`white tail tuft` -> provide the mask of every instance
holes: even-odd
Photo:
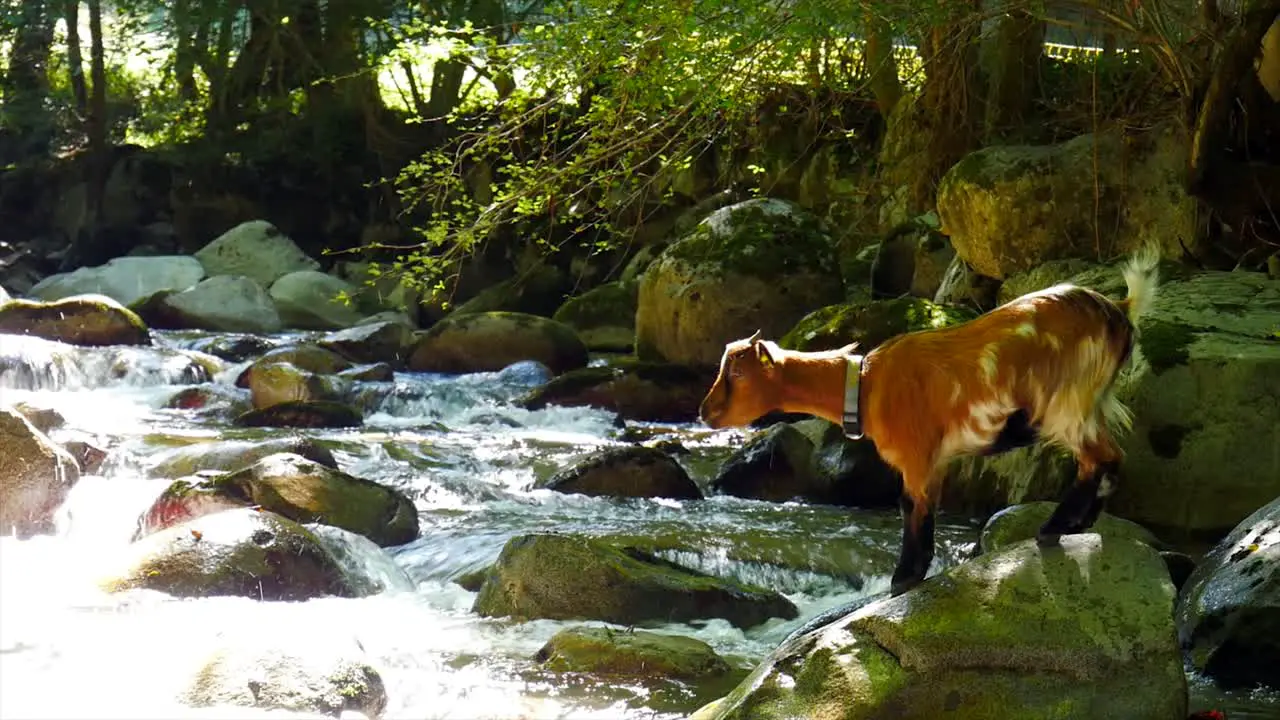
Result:
[[[1130,322],[1136,325],[1140,317],[1150,311],[1155,299],[1159,279],[1158,266],[1160,258],[1159,248],[1149,242],[1136,252],[1127,263],[1122,272],[1127,285],[1127,295],[1128,315]]]

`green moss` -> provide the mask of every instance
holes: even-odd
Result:
[[[16,299],[0,302],[0,332],[34,336],[75,345],[92,346],[115,345],[149,345],[151,341],[149,330],[143,320],[135,313],[105,295],[85,294],[50,302]]]
[[[708,221],[700,224],[680,241],[670,246],[664,254],[669,258],[697,265],[708,263],[718,265],[722,271],[767,278],[790,273],[802,268],[827,268],[835,266],[834,246],[819,219],[800,209],[790,213],[775,213],[767,211],[762,203],[775,201],[751,200],[721,211],[729,214],[727,225],[732,229],[726,234],[718,233]]]
[[[1157,320],[1149,320],[1141,325],[1138,338],[1142,353],[1149,363],[1152,369],[1157,375],[1172,367],[1186,364],[1189,358],[1189,346],[1196,340],[1197,334],[1188,327],[1180,324]]]
[[[903,333],[941,328],[965,322],[976,316],[971,310],[957,306],[937,304],[921,298],[904,297],[887,300],[829,306],[815,311],[804,318],[780,340],[780,345],[789,349],[808,351],[834,349],[856,341],[865,353],[885,341]]]
[[[581,672],[659,678],[694,679],[722,675],[730,670],[729,665],[706,643],[696,639],[639,630],[618,631],[611,628],[581,627],[567,629],[556,634],[538,653],[535,658],[551,669],[563,672]]]
[[[232,424],[242,427],[357,427],[363,424],[363,416],[359,410],[343,403],[326,401],[291,401],[276,404],[266,408],[250,410],[236,417]]]
[[[578,330],[611,325],[629,327],[634,325],[638,294],[638,282],[615,282],[601,285],[578,296],[568,299],[555,313],[552,318]]]

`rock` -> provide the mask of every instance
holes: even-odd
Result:
[[[169,486],[139,520],[137,538],[208,513],[230,507],[260,507],[299,523],[322,523],[361,535],[384,547],[404,544],[418,538],[418,515],[412,501],[402,493],[372,481],[358,478],[294,454],[283,453],[270,455],[245,468],[212,477],[179,479]]]
[[[50,302],[43,302],[18,299],[8,301],[0,305],[0,333],[28,335],[80,346],[149,345],[151,340],[148,328],[138,316],[110,298],[99,295],[81,295]]]
[[[305,647],[290,647],[291,640],[280,639],[268,642],[257,636],[242,638],[215,651],[180,695],[181,702],[193,707],[215,707],[225,714],[227,707],[245,707],[347,718],[352,712],[370,720],[377,720],[385,710],[388,702],[385,684],[377,670],[362,659],[363,653],[353,646],[350,652],[336,652],[324,643],[310,643]]]
[[[109,593],[143,588],[181,597],[237,596],[267,601],[296,601],[326,596],[355,597],[354,583],[314,533],[294,522],[270,512],[244,508],[211,513],[147,536],[129,546],[117,561],[118,567],[108,568],[100,584]]]
[[[1225,688],[1251,688],[1259,684],[1280,690],[1280,497],[1247,517],[1207,554],[1188,579],[1180,598],[1176,614],[1180,641],[1194,666]]]
[[[1076,476],[1076,462],[1070,453],[1053,445],[1044,444],[1020,448],[996,455],[963,457],[953,462],[948,469],[939,504],[940,509],[958,514],[979,517],[988,516],[1008,506],[1040,501],[1057,501]]]
[[[355,303],[363,312],[375,315],[387,312],[400,314],[408,325],[416,325],[422,293],[412,280],[404,272],[385,267],[376,267],[373,263],[344,261],[336,264],[334,269],[337,276],[356,287]]]
[[[363,423],[363,416],[359,410],[343,403],[327,401],[292,401],[280,403],[264,408],[250,410],[236,417],[232,424],[241,427],[284,427],[331,428],[360,427]]]
[[[348,328],[361,322],[362,314],[351,301],[357,291],[355,287],[341,279],[316,270],[304,270],[286,274],[275,281],[270,287],[270,295],[275,304],[285,327],[300,329],[327,330]]]
[[[937,213],[931,212],[895,227],[879,245],[871,267],[871,281],[872,297],[880,299],[901,297],[907,295],[933,300],[941,285],[948,268],[955,257],[955,252],[946,236],[939,232]]]
[[[473,611],[485,617],[513,616],[526,619],[588,619],[628,625],[650,622],[686,622],[699,619],[722,618],[739,628],[753,627],[772,617],[796,618],[797,611],[790,601],[774,592],[706,575],[639,553],[629,553],[588,538],[562,535],[541,534],[516,537],[507,542],[477,596]]]
[[[738,688],[702,717],[724,720],[730,718],[940,718],[1078,719],[1186,720],[1187,686],[1172,624],[1173,587],[1158,554],[1145,544],[1087,534],[1063,537],[1061,549],[1044,550],[1028,540],[949,569],[902,595],[872,603],[820,628],[793,637],[772,653]]]
[[[1040,527],[1047,521],[1058,504],[1052,501],[1040,501],[1011,506],[1000,511],[988,519],[981,532],[978,545],[980,553],[993,552],[1024,540],[1035,538]],[[1123,539],[1141,542],[1159,550],[1165,546],[1149,530],[1131,521],[1102,512],[1090,531],[1107,539]]]
[[[164,297],[160,302],[160,312],[164,314],[168,323],[177,327],[210,330],[222,332],[273,333],[281,330],[283,326],[280,316],[270,297],[255,280],[244,276],[218,275],[202,281],[191,289]]]
[[[265,289],[286,274],[298,271],[317,270],[320,266],[317,261],[307,256],[294,242],[266,220],[255,220],[242,223],[229,230],[195,253],[209,276],[227,275],[248,277]]]
[[[45,301],[54,301],[77,295],[98,294],[109,297],[125,307],[160,292],[182,292],[194,286],[205,277],[205,269],[196,258],[188,256],[126,256],[112,259],[104,265],[93,267],[83,267],[69,273],[51,275],[35,285],[29,293],[34,298]]]
[[[334,469],[338,468],[336,460],[330,451],[309,438],[299,437],[286,437],[258,441],[236,440],[219,440],[203,442],[174,449],[152,456],[146,475],[155,478],[176,478],[193,475],[203,471],[228,472],[250,466],[267,456],[283,453],[293,454]]]
[[[171,396],[164,404],[164,408],[192,411],[198,415],[214,416],[219,415],[230,417],[251,409],[251,402],[235,389],[219,384],[206,384],[185,388]]]
[[[566,301],[553,315],[553,319],[563,323],[575,330],[589,350],[605,352],[628,352],[633,348],[635,339],[635,320],[638,297],[638,282],[613,282],[599,286]]]
[[[277,362],[264,364],[255,364],[249,378],[249,386],[252,406],[256,409],[263,409],[287,402],[306,402],[337,401],[341,396],[341,389],[335,380],[306,371],[286,362]]]
[[[1125,136],[1119,130],[1080,136],[1053,146],[990,146],[967,155],[944,175],[938,187],[937,206],[943,227],[960,257],[979,273],[1000,280],[1048,261],[1066,258],[1096,258],[1099,253],[1128,254],[1152,240],[1170,257],[1181,256],[1181,243],[1193,244],[1196,237],[1196,201],[1183,190],[1188,139],[1173,123],[1161,125],[1146,134]]]
[[[239,375],[235,383],[237,387],[247,388],[251,387],[252,377],[257,368],[264,367],[275,364],[286,363],[305,371],[319,375],[333,375],[352,368],[353,363],[335,352],[312,344],[300,343],[276,348],[265,353]]]
[[[563,374],[531,392],[518,402],[527,409],[539,410],[552,405],[567,407],[597,407],[617,413],[626,420],[672,423],[695,422],[698,418],[699,406],[714,379],[714,373],[678,365],[627,360],[608,366],[583,368]]]
[[[934,302],[943,305],[959,306],[969,308],[979,312],[988,312],[997,306],[997,294],[1001,287],[1000,281],[975,273],[960,257],[953,257],[933,298]]]
[[[640,630],[619,630],[597,627],[572,627],[558,632],[535,654],[535,660],[556,671],[648,678],[671,678],[693,680],[726,674],[731,668],[707,643],[697,639]]]
[[[538,264],[519,275],[499,282],[483,290],[454,309],[450,315],[460,315],[489,312],[515,312],[548,317],[563,303],[568,284],[563,272],[554,267],[543,264]]]
[[[792,203],[774,199],[753,199],[715,211],[684,238],[668,247],[641,277],[636,318],[636,352],[641,359],[708,367],[718,366],[726,343],[762,331],[766,337],[779,337],[811,310],[840,301],[844,293],[833,244],[819,220]]]
[[[799,500],[817,503],[865,507],[897,506],[901,483],[895,472],[881,460],[869,440],[852,440],[847,438],[840,427],[826,421],[814,419],[792,424],[778,423],[752,436],[744,446],[723,463],[712,483],[713,491],[719,494],[776,502]]]
[[[384,362],[380,362],[363,365],[359,365],[340,372],[337,378],[353,382],[390,382],[394,380],[395,373],[391,365]]]
[[[63,442],[63,447],[76,462],[82,475],[97,474],[105,462],[108,455],[107,451],[85,440],[74,439]]]
[[[5,449],[0,455],[0,535],[15,535],[21,538],[52,533],[54,515],[80,477],[76,461],[17,411],[7,407],[0,407],[0,446]]]
[[[609,497],[695,499],[701,499],[702,494],[683,467],[664,451],[646,447],[634,446],[608,449],[593,454],[586,459],[550,477],[542,486],[557,492]]]
[[[355,363],[386,363],[395,368],[402,368],[415,341],[413,328],[405,324],[396,322],[374,322],[327,334],[316,343],[319,347],[333,351]]]
[[[860,352],[865,353],[889,339],[908,332],[952,326],[973,319],[976,315],[973,311],[960,307],[940,305],[918,297],[903,297],[895,299],[843,304],[824,307],[805,316],[779,340],[779,344],[785,348],[806,351],[835,349],[853,342],[858,342]]]
[[[64,417],[56,410],[52,408],[35,406],[25,402],[21,402],[11,406],[13,410],[20,414],[40,432],[47,435],[51,431],[63,427],[66,422]]]
[[[263,354],[275,347],[273,341],[254,335],[237,335],[220,334],[210,336],[195,338],[184,345],[189,349],[212,355],[229,362],[239,363]]]
[[[571,328],[547,318],[519,313],[501,312],[488,312],[447,317],[420,336],[409,358],[409,369],[420,372],[465,373],[496,371],[521,360],[537,360],[558,374],[586,366],[588,357],[586,348]]]

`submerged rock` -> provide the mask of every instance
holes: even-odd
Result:
[[[0,303],[0,333],[32,336],[79,346],[147,345],[151,343],[150,333],[144,322],[134,313],[108,297],[100,295],[80,295],[50,302],[44,302],[16,299]]]
[[[640,282],[636,320],[636,353],[641,359],[707,367],[718,366],[726,343],[762,331],[766,337],[780,337],[808,312],[842,299],[842,281],[832,240],[816,217],[793,203],[776,199],[753,199],[717,210],[676,243],[671,244],[644,273]]]
[[[602,450],[551,477],[542,486],[557,492],[609,497],[699,499],[703,495],[683,467],[668,454],[658,449],[637,446]]]
[[[151,534],[128,546],[116,567],[106,572],[101,586],[110,593],[145,588],[181,597],[237,596],[268,601],[295,601],[327,596],[356,597],[359,583],[347,575],[323,542],[303,526],[271,512],[245,508],[211,513]]]
[[[57,445],[16,410],[6,407],[0,407],[0,483],[0,535],[14,535],[21,537],[54,532],[53,517],[80,476],[76,460],[65,450]]]
[[[1210,551],[1188,579],[1180,599],[1177,614],[1179,637],[1193,664],[1223,687],[1251,687],[1260,683],[1280,690],[1280,497],[1248,517]]]
[[[285,453],[297,455],[319,464],[335,469],[339,466],[331,451],[313,440],[303,437],[288,437],[267,439],[258,441],[240,440],[219,440],[204,442],[173,449],[153,456],[146,473],[151,477],[172,478],[194,475],[202,471],[232,471],[247,467],[270,455]]]
[[[194,254],[210,276],[225,275],[237,275],[249,278],[265,289],[285,274],[296,271],[319,269],[319,263],[305,254],[293,241],[267,220],[255,220],[242,223],[224,233]]]
[[[278,403],[267,407],[248,411],[236,417],[233,424],[242,427],[284,427],[329,428],[358,427],[363,424],[363,415],[358,409],[340,402],[322,401],[289,401]]]
[[[1185,720],[1187,712],[1186,680],[1172,624],[1173,587],[1159,555],[1143,543],[1088,534],[1063,537],[1061,547],[1045,549],[1028,540],[949,569],[899,597],[872,603],[818,629],[794,636],[777,649],[729,696],[696,715],[700,718],[898,718],[904,720],[945,718],[1073,719]]]
[[[283,453],[270,455],[245,468],[213,477],[180,479],[169,486],[139,521],[138,537],[211,512],[233,507],[260,507],[299,523],[321,523],[341,528],[366,537],[381,546],[401,545],[416,539],[418,532],[418,514],[413,502],[401,492],[372,481],[350,475],[294,454]]]
[[[750,628],[772,617],[794,618],[798,611],[790,601],[777,593],[726,579],[717,578],[640,553],[617,549],[597,540],[576,536],[542,534],[514,537],[504,547],[495,565],[490,569],[472,610],[483,616],[511,616],[527,619],[594,619],[628,626],[648,622],[686,622],[699,619],[723,618],[738,627]]]
[[[697,679],[726,674],[731,668],[707,643],[693,638],[631,629],[625,630],[597,627],[573,627],[558,632],[534,655],[536,660],[552,670],[652,678]]]
[[[697,421],[700,404],[715,377],[713,373],[678,365],[627,360],[609,366],[584,368],[563,374],[525,396],[519,403],[528,410],[539,410],[552,405],[567,407],[596,407],[612,411],[627,420],[678,423]]]
[[[512,312],[486,312],[449,316],[421,335],[410,356],[409,367],[415,371],[450,373],[466,373],[498,371],[521,360],[537,360],[558,374],[586,366],[588,358],[587,349],[571,328],[548,318]]]

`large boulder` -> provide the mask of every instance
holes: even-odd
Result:
[[[588,619],[628,625],[650,622],[687,622],[700,619],[723,618],[739,628],[753,627],[772,617],[793,618],[798,614],[794,605],[779,594],[730,580],[713,577],[640,553],[616,548],[598,540],[566,535],[544,534],[513,537],[504,547],[495,565],[488,572],[472,610],[487,617],[510,616],[528,619]]]
[[[549,406],[578,407],[586,406],[607,409],[627,420],[679,423],[697,421],[700,404],[714,380],[714,373],[681,365],[625,360],[605,366],[583,368],[568,372],[533,390],[519,402],[527,409],[539,410]]]
[[[255,220],[242,223],[227,231],[194,254],[210,276],[227,275],[248,277],[267,289],[279,278],[291,272],[319,269],[319,263],[305,254],[291,239],[266,220]]]
[[[383,321],[366,323],[350,328],[329,333],[318,341],[318,346],[337,353],[355,363],[386,363],[396,368],[402,368],[415,341],[414,328],[402,322]]]
[[[205,269],[196,258],[188,256],[126,256],[112,259],[104,265],[93,267],[83,267],[69,273],[51,275],[34,286],[29,294],[38,300],[51,301],[82,294],[100,294],[111,298],[122,305],[127,306],[160,292],[181,292],[194,286],[205,277]]]
[[[363,316],[352,300],[358,289],[344,280],[316,270],[302,270],[283,275],[270,285],[270,295],[286,327],[299,329],[328,330],[347,328],[358,324]]]
[[[351,369],[355,363],[333,350],[310,343],[296,343],[275,348],[264,353],[238,375],[235,383],[237,387],[247,388],[251,386],[252,378],[257,369],[280,363],[286,363],[302,370],[320,375],[333,375]]]
[[[255,364],[249,378],[249,387],[252,406],[256,409],[262,409],[286,402],[296,402],[338,401],[342,396],[344,386],[338,379],[310,372],[286,362]]]
[[[518,312],[548,317],[563,303],[565,293],[569,288],[569,284],[563,272],[555,267],[544,264],[536,264],[514,277],[503,280],[483,290],[454,308],[451,314],[460,315],[484,312]]]
[[[601,285],[566,301],[553,315],[554,319],[567,325],[577,332],[589,350],[600,351],[628,352],[633,348],[635,339],[635,323],[639,283],[618,281]]]
[[[102,588],[111,593],[143,588],[181,597],[237,596],[261,600],[295,601],[327,596],[358,597],[358,580],[348,575],[336,557],[313,532],[272,512],[251,508],[214,512],[144,537],[126,548],[113,567],[105,568],[101,581]]]
[[[717,366],[727,342],[762,331],[766,337],[780,337],[808,312],[843,299],[842,282],[833,243],[819,220],[794,204],[776,199],[754,199],[717,210],[679,241],[669,246],[641,277],[636,322],[636,352],[641,358],[699,366]]]
[[[54,515],[79,477],[79,468],[75,459],[66,451],[54,443],[20,413],[8,407],[0,407],[0,474],[0,535],[16,535],[21,537],[52,532]]]
[[[580,626],[568,628],[557,633],[535,654],[535,659],[550,669],[563,672],[594,673],[615,676],[629,676],[652,679],[663,678],[693,680],[726,674],[732,669],[707,643],[693,638],[631,629],[623,631],[609,628]]]
[[[200,329],[224,332],[272,333],[280,331],[283,326],[279,313],[267,292],[253,279],[243,276],[219,275],[203,280],[192,288],[166,296],[158,300],[159,307],[156,311],[164,317],[166,323],[174,327]]]
[[[82,346],[137,345],[149,345],[151,341],[150,333],[144,322],[134,313],[110,298],[100,295],[80,295],[50,302],[15,299],[0,304],[0,333],[27,335]]]
[[[818,718],[981,719],[997,717],[1013,720],[1124,718],[1131,720],[1186,720],[1187,687],[1172,620],[1174,590],[1160,556],[1145,544],[1087,534],[1063,537],[1061,548],[1042,549],[1031,539],[949,569],[907,593],[867,605],[831,623],[794,636],[772,653],[736,690],[698,718]]]
[[[381,546],[401,545],[416,539],[418,532],[418,515],[412,501],[401,492],[375,482],[353,476],[294,454],[282,453],[268,456],[245,468],[213,477],[179,479],[169,486],[139,520],[139,537],[208,513],[229,507],[259,507],[299,523],[320,523],[337,527],[366,537]]]
[[[173,449],[151,456],[146,472],[151,477],[174,479],[207,471],[222,472],[238,470],[252,465],[265,457],[281,453],[294,454],[331,468],[338,468],[336,460],[330,450],[308,438],[295,436],[257,441],[243,440],[218,440],[198,443]]]
[[[600,451],[548,478],[543,486],[557,492],[609,497],[701,499],[702,494],[685,469],[668,454],[655,448],[632,446]]]
[[[887,340],[908,332],[942,328],[961,323],[974,318],[977,314],[966,308],[937,304],[925,299],[907,296],[893,299],[850,303],[828,306],[814,311],[803,318],[780,339],[779,344],[785,348],[806,351],[837,349],[853,342],[858,343],[860,352],[866,353]]]
[[[978,272],[1000,280],[1050,260],[1073,257],[1096,259],[1100,253],[1128,253],[1152,241],[1171,257],[1180,256],[1182,244],[1192,244],[1196,236],[1197,204],[1183,189],[1188,139],[1185,132],[1168,123],[1141,135],[1125,136],[1120,130],[1084,135],[1052,146],[991,146],[969,154],[947,172],[938,186],[937,211],[958,255]]]
[[[1036,537],[1040,527],[1050,518],[1058,503],[1050,501],[1038,501],[1011,506],[992,515],[984,525],[979,537],[978,550],[982,553],[994,552],[1013,544]],[[1100,535],[1105,539],[1126,539],[1139,541],[1158,549],[1163,545],[1151,531],[1131,521],[1103,512],[1089,531]]]
[[[1277,498],[1248,517],[1210,551],[1191,575],[1180,597],[1177,613],[1179,637],[1193,664],[1223,687],[1251,687],[1261,684],[1280,690],[1280,498]]]
[[[447,317],[421,335],[409,358],[409,369],[416,371],[451,373],[468,373],[497,371],[522,360],[537,360],[557,374],[587,366],[588,350],[571,328],[545,317],[512,312],[486,312]]]

